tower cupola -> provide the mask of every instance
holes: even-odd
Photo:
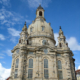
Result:
[[[40,4],[36,11],[36,18],[43,18],[44,20],[44,10],[42,6]]]
[[[26,23],[25,21],[24,28],[23,26],[22,31],[26,31],[27,29]]]
[[[66,41],[66,37],[65,37],[61,28],[61,25],[60,27],[58,40],[58,47],[66,49],[68,48],[68,43]]]

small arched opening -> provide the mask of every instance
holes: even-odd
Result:
[[[42,11],[40,11],[39,14],[39,16],[42,16]]]
[[[59,43],[59,46],[62,47],[62,45],[63,44]]]

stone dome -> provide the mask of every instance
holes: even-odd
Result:
[[[42,8],[40,8],[36,10],[36,17],[34,21],[33,20],[32,24],[30,24],[27,30],[29,36],[27,37],[30,38],[36,38],[34,37],[38,38],[43,37],[50,39],[52,39],[55,45],[55,42],[54,37],[53,30],[50,25],[50,23],[47,23],[44,17],[44,9]]]
[[[48,34],[53,35],[53,33],[52,29],[50,25],[50,23],[48,23],[45,21],[42,22],[41,20],[37,20],[30,25],[29,26],[28,30],[28,34],[37,34],[35,33],[39,34],[37,33],[41,34],[39,33],[44,33]],[[42,30],[42,27],[44,27],[44,30]],[[32,33],[31,30],[30,29],[32,29]]]

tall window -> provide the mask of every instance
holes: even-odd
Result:
[[[62,69],[62,65],[60,60],[57,61],[58,69],[58,77],[59,79],[63,79]]]
[[[29,59],[29,63],[28,72],[28,78],[32,78],[33,74],[33,59]]]
[[[34,31],[33,30],[33,28],[30,28],[30,32]]]
[[[40,10],[39,15],[40,16],[42,16],[42,12]]]
[[[16,63],[15,68],[18,68],[19,60],[20,59],[16,59]]]
[[[44,78],[48,79],[49,75],[48,77],[48,60],[46,59],[44,59]]]
[[[42,26],[42,31],[44,31],[44,26]]]
[[[15,78],[17,78],[18,74],[18,69],[15,69],[14,79]]]
[[[59,43],[59,46],[62,47],[62,45],[63,44]]]

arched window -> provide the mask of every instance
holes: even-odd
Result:
[[[61,43],[59,43],[59,46],[62,47]]]
[[[44,59],[44,68],[48,68],[48,60],[46,59]]]
[[[62,69],[62,65],[60,60],[57,61],[58,69],[58,77],[59,79],[63,79]]]
[[[27,46],[29,44],[29,40],[27,40]]]
[[[29,59],[29,68],[33,68],[33,59]]]
[[[58,62],[58,69],[62,69],[61,61],[59,59]]]
[[[33,32],[33,28],[31,26],[30,31],[31,32]]]
[[[19,60],[20,59],[16,59],[15,69],[16,68],[18,68]]]
[[[42,16],[42,12],[40,10],[39,15],[40,16]]]
[[[44,59],[44,78],[48,79],[49,75],[48,77],[48,60],[46,59]]]
[[[42,31],[44,31],[44,26],[42,26]]]
[[[21,43],[21,39],[20,38],[19,43]]]
[[[19,60],[17,57],[15,64],[15,71],[14,78],[17,78],[18,74],[18,70]]]
[[[33,74],[33,59],[29,59],[29,63],[28,72],[28,78],[32,78]]]

